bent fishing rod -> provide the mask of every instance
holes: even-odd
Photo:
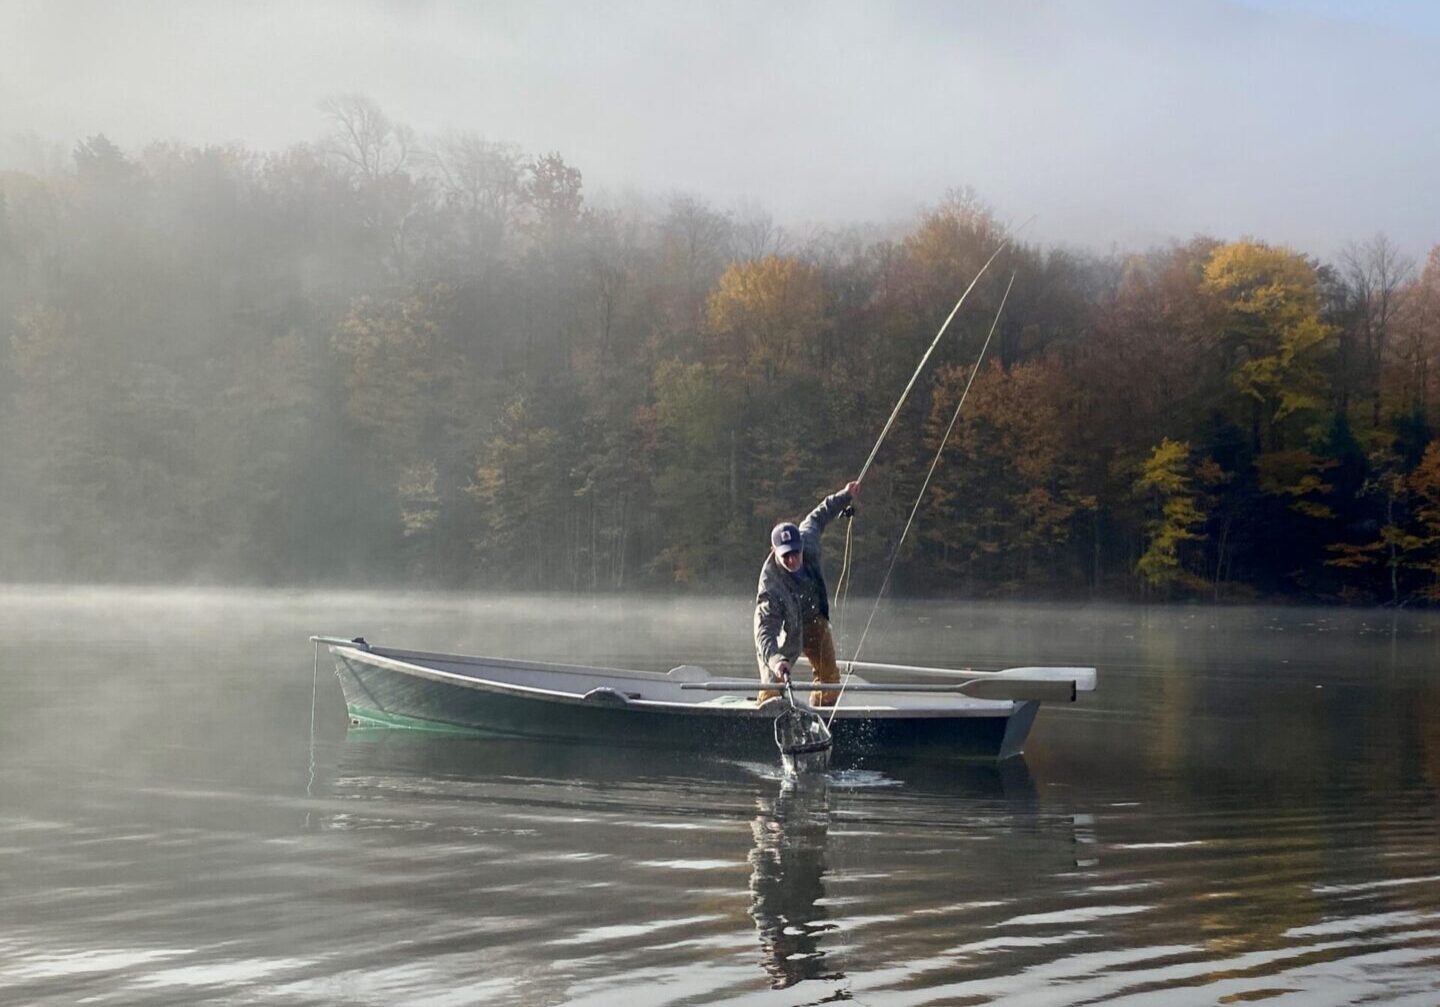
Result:
[[[968,297],[993,262],[1036,217],[1029,217],[1011,234],[1004,239],[982,266],[962,293],[920,361],[896,403],[872,449],[855,481],[859,484],[863,481],[924,367]],[[847,529],[844,559],[837,589],[840,612],[844,612],[849,583],[848,578],[854,517],[854,509],[848,506],[844,512],[850,519]]]
[[[854,670],[867,636],[891,578],[904,541],[910,530],[951,435],[954,429],[997,327],[1014,283],[1015,275],[1013,271],[991,326],[930,466],[901,534],[892,552],[888,566],[873,606],[832,706],[826,727],[831,723]]]
[[[890,415],[855,481],[862,482],[875,459],[884,440],[891,429],[900,411],[929,359],[945,334],[954,318],[967,298],[996,258],[1035,217],[1027,219],[1012,235],[1006,237],[982,266],[955,304],[920,361]]]

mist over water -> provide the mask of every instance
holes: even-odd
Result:
[[[380,644],[658,669],[697,662],[719,673],[749,673],[748,601],[570,597],[8,589],[0,593],[0,871],[0,984],[15,1003],[508,1003],[993,1003],[1436,1002],[1439,953],[1440,620],[1430,613],[910,603],[884,608],[865,648],[876,659],[936,664],[1096,663],[1101,687],[1076,706],[1043,709],[1024,759],[1002,765],[876,760],[854,751],[813,787],[785,786],[775,764],[643,751],[348,729],[338,685],[322,659],[313,691],[309,633],[360,634]],[[840,632],[842,653],[861,625],[853,608]]]

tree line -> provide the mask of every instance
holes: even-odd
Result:
[[[906,228],[836,227],[791,234],[760,211],[726,212],[692,196],[593,198],[566,158],[462,133],[422,139],[361,96],[331,100],[323,139],[278,152],[161,142],[129,154],[99,135],[80,143],[63,169],[0,173],[0,546],[8,580],[107,581],[185,580],[599,591],[745,588],[754,579],[774,521],[795,517],[854,475],[956,297],[1010,232],[970,191],[950,192]],[[1102,255],[1014,242],[983,277],[927,367],[870,472],[852,530],[856,589],[876,587],[964,388],[971,389],[895,569],[901,593],[1242,599],[1282,597],[1399,604],[1440,600],[1440,451],[1431,421],[1440,392],[1440,246],[1416,263],[1382,236],[1352,244],[1332,263],[1263,240],[1198,238],[1139,253]],[[988,359],[971,372],[1013,274]]]

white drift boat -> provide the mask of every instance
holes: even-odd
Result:
[[[702,668],[686,665],[661,673],[399,650],[333,637],[313,637],[332,654],[353,724],[473,732],[623,745],[700,749],[732,754],[772,754],[774,719],[788,703],[756,704],[757,680],[715,679]],[[830,725],[837,749],[876,755],[918,754],[1005,759],[1020,754],[1041,702],[1068,702],[1096,687],[1095,668],[1027,667],[988,672],[855,662],[853,671],[903,677],[904,681],[876,683],[851,673]],[[811,685],[797,676],[797,692]]]
[[[846,675],[840,705],[822,719],[793,699],[756,706],[757,680],[714,680],[703,668],[684,666],[660,673],[396,650],[330,637],[314,637],[330,647],[354,723],[489,732],[515,736],[568,739],[616,745],[680,747],[730,753],[771,753],[776,744],[787,757],[813,747],[828,756],[829,748],[871,754],[934,754],[1005,759],[1020,754],[1042,701],[1067,702],[1096,687],[1095,668],[1033,667],[977,671],[852,662],[841,666]],[[933,351],[980,278],[1014,237],[1002,241],[967,286],[917,366],[849,491],[857,491]],[[875,602],[878,608],[903,543],[969,391],[967,383],[891,558]],[[970,378],[977,374],[1000,317],[998,310]],[[900,682],[870,683],[854,672],[900,676]],[[798,723],[787,742],[783,712]],[[797,680],[795,690],[814,688]]]

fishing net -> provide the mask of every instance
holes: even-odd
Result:
[[[796,706],[791,696],[790,706],[779,713],[774,720],[774,735],[785,769],[792,774],[823,771],[828,768],[832,742],[831,733],[823,719],[813,711]]]

